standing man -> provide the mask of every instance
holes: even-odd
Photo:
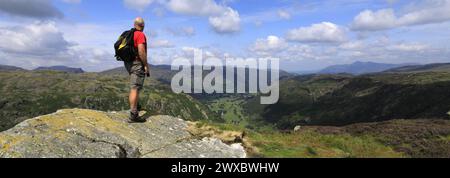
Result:
[[[129,118],[131,122],[145,122],[145,119],[140,118],[139,115],[138,105],[139,97],[139,93],[142,89],[144,84],[145,77],[150,75],[150,70],[149,65],[147,59],[147,40],[146,35],[143,33],[145,26],[144,18],[138,17],[134,21],[134,26],[135,30],[134,35],[134,47],[137,52],[137,55],[134,61],[125,62],[125,67],[130,75],[130,92],[129,96],[130,110],[131,108],[130,114],[130,118]]]

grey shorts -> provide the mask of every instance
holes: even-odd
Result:
[[[145,78],[145,70],[144,66],[141,61],[135,61],[131,62],[127,62],[125,63],[125,67],[129,73],[130,75],[130,88],[133,89],[142,90],[144,84]]]

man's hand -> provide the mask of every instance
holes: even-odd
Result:
[[[150,70],[149,65],[147,65],[143,68],[145,68],[145,73],[147,77],[150,77]]]
[[[139,58],[143,64],[145,69],[145,73],[147,77],[150,77],[150,70],[147,60],[147,54],[146,45],[144,44],[139,44],[138,47]]]

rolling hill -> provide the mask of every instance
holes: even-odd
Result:
[[[341,65],[337,65],[328,67],[316,73],[321,74],[336,74],[345,73],[357,75],[380,72],[388,70],[394,68],[403,67],[401,66],[412,65],[410,64],[386,64],[382,63],[366,62],[356,62],[352,64]]]
[[[392,69],[383,72],[390,73],[409,73],[428,72],[450,72],[450,63],[437,63],[435,64],[417,65],[406,66]]]
[[[84,73],[83,69],[79,68],[73,68],[65,66],[53,66],[49,67],[39,67],[33,70],[36,71],[58,71],[62,72],[73,73],[77,74]]]
[[[165,84],[171,84],[172,77],[178,73],[178,71],[175,71],[171,70],[171,66],[167,65],[151,65],[150,68],[151,78],[156,80]],[[116,68],[100,72],[99,74],[104,75],[117,75],[126,76],[129,74],[128,73],[124,67],[120,67]],[[284,78],[292,76],[294,76],[295,75],[282,70],[281,69],[279,74],[280,78]],[[243,78],[244,76],[238,76],[237,72],[236,72],[234,77],[235,79],[239,78]],[[211,72],[209,71],[204,71],[202,76],[205,76]],[[226,69],[224,66],[223,71],[223,76],[226,76]],[[248,79],[248,69],[246,69],[246,72],[245,77]],[[193,66],[191,70],[193,73]]]
[[[280,99],[278,103],[273,105],[265,106],[258,105],[257,97],[246,104],[247,111],[252,115],[259,115],[265,121],[273,124],[282,129],[289,129],[299,125],[317,125],[340,126],[357,123],[376,122],[398,119],[449,119],[447,113],[450,109],[450,73],[443,72],[437,73],[398,74],[388,73],[375,74],[359,76],[341,75],[319,75],[299,76],[287,79],[282,81],[280,87]]]
[[[167,65],[151,65],[150,68],[151,78],[165,84],[170,84],[172,76],[173,76],[178,72],[174,71],[171,71],[171,67]],[[126,67],[118,67],[116,68],[103,71],[98,74],[102,75],[115,76],[113,75],[126,76],[128,75],[128,73],[125,68]]]
[[[6,65],[0,65],[0,71],[25,71],[25,69],[18,67]]]

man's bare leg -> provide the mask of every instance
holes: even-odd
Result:
[[[137,109],[139,94],[139,90],[137,89],[131,89],[130,91],[129,100],[131,112],[138,112]]]

